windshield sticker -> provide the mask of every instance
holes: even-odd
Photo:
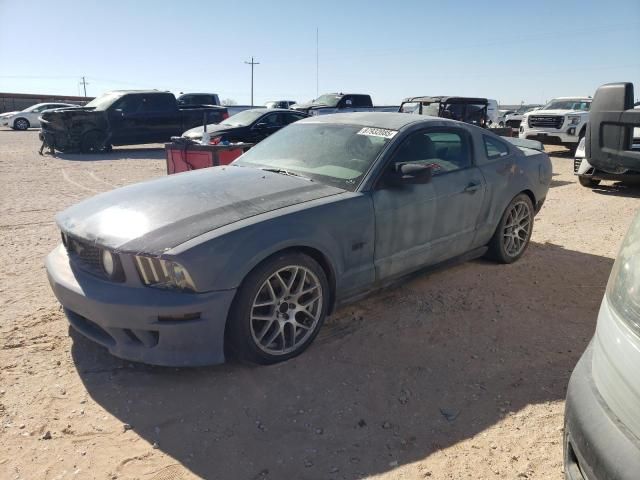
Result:
[[[365,127],[356,133],[360,135],[373,136],[380,137],[390,139],[394,137],[398,132],[393,130],[378,128]]]

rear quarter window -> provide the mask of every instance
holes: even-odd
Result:
[[[509,148],[507,144],[499,140],[483,135],[483,142],[486,155],[489,160],[495,160],[508,155],[509,153]]]

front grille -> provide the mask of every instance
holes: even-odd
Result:
[[[574,161],[574,173],[577,173],[581,164],[582,160],[583,159],[575,158]]]
[[[564,116],[529,116],[528,123],[529,127],[535,127],[552,128],[559,129],[562,127],[564,120]]]
[[[520,127],[521,121],[522,120],[507,120],[506,123],[507,126],[511,128],[517,129]]]
[[[102,276],[106,276],[102,268],[101,257],[102,250],[98,247],[88,242],[67,236],[64,243],[68,252],[80,267],[93,273]]]

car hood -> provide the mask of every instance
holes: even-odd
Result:
[[[73,206],[57,215],[56,220],[61,229],[68,234],[114,250],[135,253],[160,254],[195,237],[232,223],[271,211],[344,192],[344,190],[300,178],[265,171],[251,167],[228,166],[210,168],[174,175],[132,185],[101,194]]]
[[[210,134],[220,134],[230,132],[242,128],[247,128],[245,127],[236,127],[227,125],[215,124],[208,124],[207,127],[207,132]],[[194,138],[200,139],[204,131],[204,126],[199,126],[186,131],[182,135],[183,137]]]
[[[524,115],[527,117],[532,116],[536,116],[541,115],[539,116],[550,115],[587,115],[588,112],[581,110],[557,109],[551,110],[537,110],[532,112],[528,112]]]
[[[0,114],[0,118],[5,118],[10,117],[18,113],[21,113],[18,111],[13,111],[11,112],[7,112]]]

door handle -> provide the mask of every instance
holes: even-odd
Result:
[[[481,185],[479,183],[475,183],[471,182],[464,188],[463,192],[472,194],[474,193],[481,188]]]

